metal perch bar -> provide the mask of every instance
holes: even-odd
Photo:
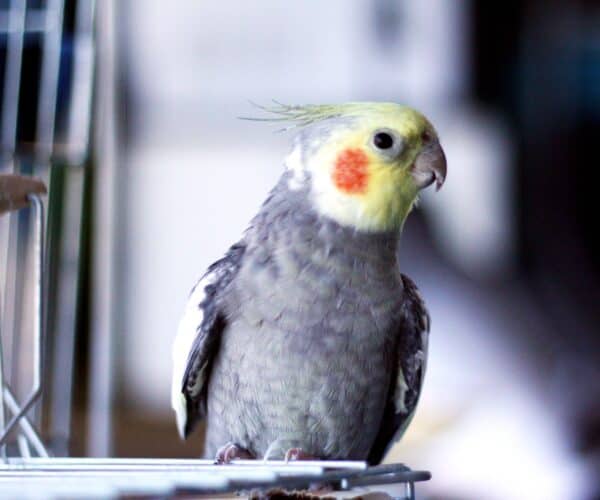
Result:
[[[229,465],[215,465],[211,460],[177,459],[148,459],[10,458],[5,465],[0,465],[0,487],[5,488],[16,487],[24,481],[32,491],[40,491],[44,488],[44,494],[63,494],[66,487],[72,495],[85,494],[86,498],[91,493],[119,495],[131,494],[156,495],[169,495],[177,493],[198,494],[225,493],[244,490],[279,488],[292,489],[305,489],[316,482],[338,485],[344,489],[350,486],[379,486],[389,484],[405,485],[405,498],[414,498],[414,483],[430,479],[429,472],[411,470],[403,464],[392,464],[368,468],[365,462],[341,461],[304,461],[293,462],[249,460],[238,460]]]

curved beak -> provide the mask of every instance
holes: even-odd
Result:
[[[447,170],[446,158],[443,149],[436,139],[423,148],[416,158],[411,169],[411,173],[416,182],[418,188],[423,189],[435,182],[436,190],[439,190],[445,181]]]

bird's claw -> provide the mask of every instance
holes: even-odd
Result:
[[[249,451],[236,445],[232,443],[228,443],[218,449],[215,458],[215,464],[228,464],[232,461],[236,459],[251,459],[255,458]]]
[[[306,453],[300,448],[291,448],[286,451],[284,458],[285,462],[303,460],[316,460],[316,457]]]

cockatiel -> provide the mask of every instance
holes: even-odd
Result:
[[[396,103],[364,103],[274,107],[275,120],[288,121],[299,130],[285,164],[286,169],[239,242],[233,245],[222,259],[214,263],[193,289],[174,344],[173,361],[172,402],[180,435],[185,439],[199,420],[206,418],[205,455],[223,463],[235,458],[336,459],[366,460],[373,465],[380,462],[389,446],[403,434],[415,411],[425,372],[429,317],[415,284],[398,270],[397,247],[401,229],[421,190],[434,182],[439,190],[446,177],[446,160],[434,128],[421,113]]]

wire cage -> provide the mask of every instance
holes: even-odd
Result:
[[[0,497],[103,498],[124,495],[154,495],[162,497],[192,494],[201,495],[274,488],[303,489],[315,483],[333,485],[342,490],[392,484],[396,498],[415,498],[414,483],[430,479],[429,472],[412,470],[400,463],[369,468],[365,462],[306,461],[293,463],[238,460],[228,466],[216,466],[208,460],[178,459],[69,458],[75,346],[85,222],[91,217],[88,196],[93,121],[93,105],[95,84],[114,97],[114,79],[97,69],[99,55],[97,35],[100,31],[105,41],[113,35],[114,2],[107,0],[97,5],[93,0],[0,0],[0,72],[2,79],[0,146],[0,178],[29,179],[34,176],[49,188],[45,197],[39,191],[23,192],[25,203],[0,217]],[[98,343],[91,342],[91,363],[103,377],[89,390],[106,403],[110,398],[110,381],[102,355],[109,347],[103,335]],[[107,441],[110,430],[110,412],[91,411],[97,420],[90,423],[95,439]],[[112,174],[105,169],[96,174],[101,182]],[[96,113],[105,121],[116,119],[109,113]]]

